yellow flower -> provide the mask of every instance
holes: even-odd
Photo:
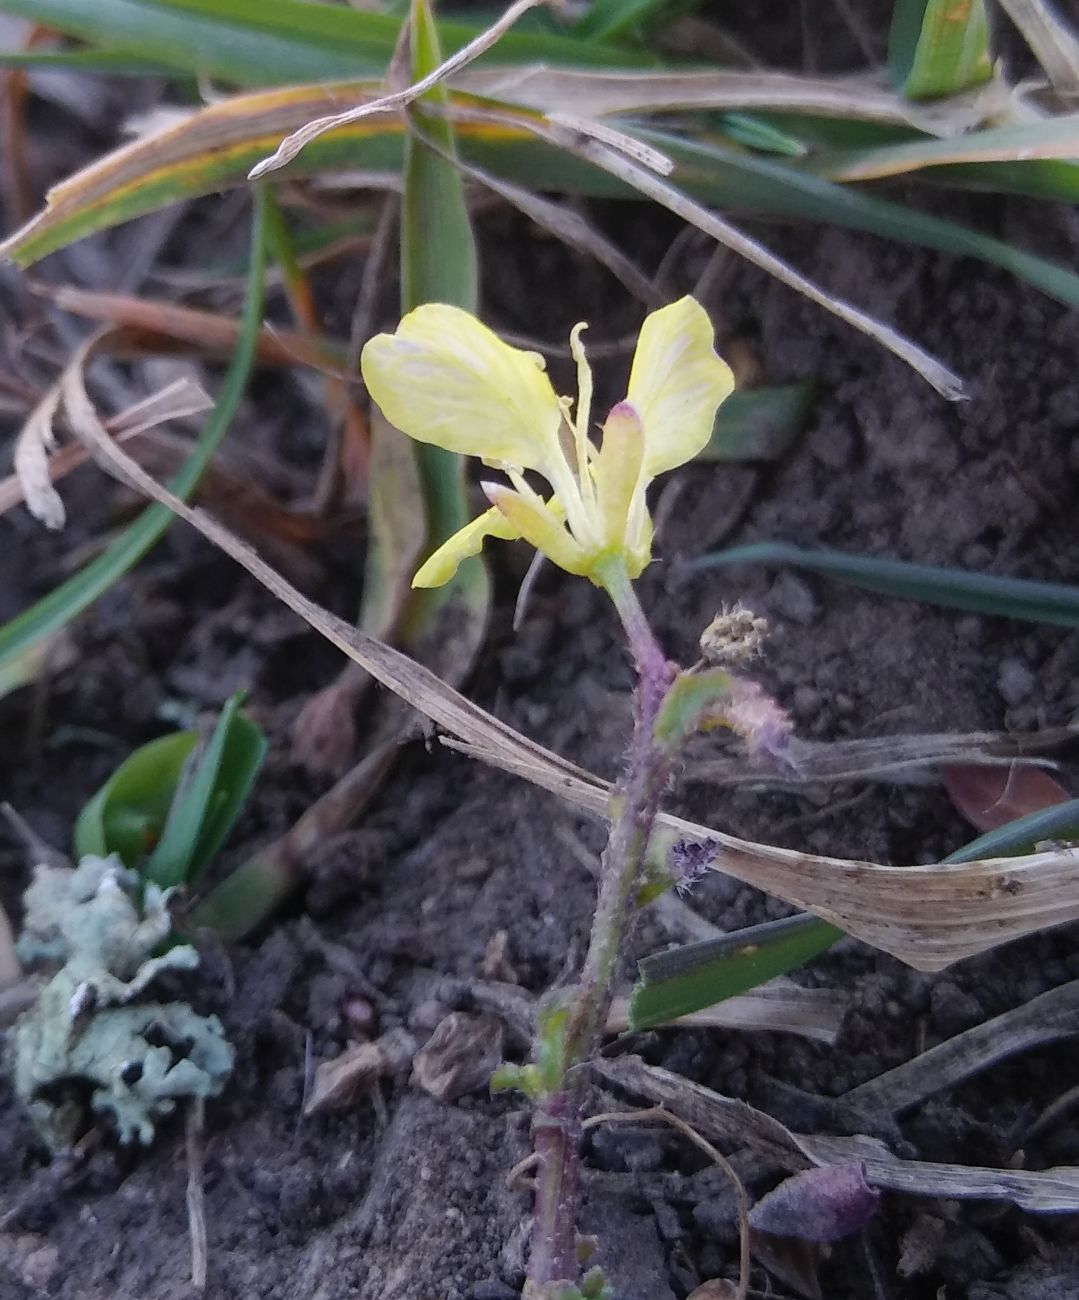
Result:
[[[395,333],[375,336],[364,348],[360,367],[369,393],[392,424],[415,439],[476,457],[505,473],[511,484],[482,483],[492,508],[450,538],[424,563],[412,585],[429,588],[447,583],[465,557],[479,552],[487,536],[525,539],[563,569],[604,584],[603,573],[613,561],[635,579],[651,560],[652,525],[644,495],[651,479],[696,457],[710,438],[717,408],[733,389],[731,369],[715,354],[713,330],[705,310],[689,296],[648,315],[640,332],[626,396],[609,413],[598,449],[589,439],[593,380],[580,337],[586,325],[576,325],[569,338],[578,373],[578,400],[556,396],[539,355],[510,347],[468,312],[443,304],[422,305],[404,317]],[[552,494],[547,500],[526,480],[525,471],[535,471],[549,484]]]

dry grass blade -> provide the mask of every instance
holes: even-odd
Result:
[[[0,905],[0,992],[18,983],[22,976],[21,964],[16,954],[14,934],[5,910]]]
[[[151,348],[156,352],[180,343],[186,353],[210,359],[227,359],[235,350],[242,326],[238,319],[165,301],[63,287],[37,286],[37,290],[66,312],[126,330],[122,337],[141,353]],[[261,364],[283,367],[306,366],[317,369],[334,379],[344,378],[340,366],[344,359],[339,344],[296,331],[264,326],[259,332],[257,357]]]
[[[205,1102],[202,1097],[192,1099],[187,1113],[185,1129],[185,1144],[188,1169],[186,1196],[191,1254],[191,1284],[198,1293],[204,1291],[207,1283],[208,1259],[208,1244],[205,1203],[203,1142]]]
[[[930,1096],[1023,1051],[1079,1035],[1079,980],[1052,989],[1023,1005],[950,1038],[909,1061],[849,1091],[843,1099],[865,1110],[899,1114],[917,1105]]]
[[[919,734],[859,738],[851,741],[817,742],[794,739],[788,757],[792,770],[754,770],[739,756],[690,760],[685,768],[686,779],[726,786],[795,789],[808,785],[872,781],[901,783],[920,783],[938,780],[935,770],[941,764],[963,764],[982,767],[1055,766],[1051,759],[1034,757],[1074,739],[1079,732],[1069,727],[1028,734],[1014,734],[1002,732]]]
[[[52,483],[58,475],[51,463],[50,453],[56,446],[54,427],[61,414],[75,424],[79,417],[71,405],[70,376],[81,375],[93,354],[114,337],[110,330],[96,334],[77,350],[59,380],[45,395],[27,420],[17,437],[14,455],[14,466],[20,492],[30,512],[51,530],[61,529],[65,522],[64,504]],[[213,401],[192,381],[169,385],[131,408],[113,422],[115,430],[120,436],[127,436],[210,409]],[[0,483],[0,492],[10,499],[14,494],[11,489]],[[73,466],[74,457],[69,457],[64,472]]]
[[[476,181],[509,203],[539,226],[571,248],[591,257],[610,272],[638,300],[650,306],[662,305],[662,297],[653,282],[615,245],[581,215],[568,207],[541,196],[532,191],[499,179],[487,170],[453,159],[464,176]]]
[[[782,111],[914,127],[934,136],[951,137],[976,128],[1004,109],[1014,92],[1001,81],[937,102],[921,104],[905,99],[879,79],[868,77],[812,77],[760,69],[749,71],[581,71],[540,65],[528,68],[471,69],[453,84],[460,89],[546,112],[567,112],[589,118],[637,113],[705,109]]]
[[[213,404],[197,383],[184,379],[170,384],[107,421],[106,428],[120,443],[133,438],[165,422],[183,419],[202,413]],[[68,444],[45,457],[45,470],[51,483],[57,482],[87,460],[89,453],[82,444]],[[0,481],[0,517],[27,498],[24,485],[17,469],[15,473]]]
[[[858,938],[922,970],[940,970],[954,962],[1047,927],[1079,919],[1079,855],[1071,849],[962,863],[896,866],[814,855],[746,841],[669,814],[660,814],[657,825],[679,836],[714,846],[713,868],[812,912]],[[610,788],[593,776],[585,780],[561,761],[556,771],[518,747],[493,749],[470,740],[445,743],[554,792],[596,816],[605,817]]]
[[[658,203],[780,281],[876,341],[907,363],[948,400],[961,400],[965,395],[961,380],[934,357],[890,327],[838,297],[832,296],[747,235],[661,178],[650,167],[640,165],[626,148],[615,148],[587,133],[549,117],[545,122],[522,119],[516,122],[542,139],[597,166]],[[505,117],[495,111],[484,115],[477,110],[470,112],[471,121],[484,116],[493,122],[503,122]]]
[[[1018,28],[1057,91],[1071,96],[1079,90],[1079,43],[1074,32],[1058,15],[1046,0],[1000,0],[1001,5]]]
[[[782,1169],[797,1172],[808,1168],[864,1162],[866,1182],[877,1188],[917,1196],[1008,1201],[1031,1213],[1074,1213],[1079,1210],[1079,1168],[1064,1167],[1028,1172],[899,1159],[880,1140],[865,1136],[814,1136],[793,1133],[778,1121],[743,1102],[728,1098],[661,1068],[648,1066],[637,1057],[625,1056],[615,1060],[599,1059],[590,1067],[604,1081],[676,1114],[706,1137],[737,1147],[749,1146]]]
[[[467,66],[493,46],[526,12],[548,0],[516,0],[497,21],[427,75],[403,90],[388,94],[340,113],[322,117],[308,123],[282,140],[275,153],[252,168],[248,179],[256,180],[288,164],[310,143],[328,131],[354,123],[372,115],[398,112]]]
[[[714,848],[713,867],[815,913],[857,937],[921,969],[934,970],[1042,928],[1079,918],[1079,875],[1073,850],[967,862],[899,867],[811,855],[742,840],[666,814],[659,824],[681,836],[707,843]],[[610,789],[597,778],[518,733],[471,702],[408,656],[361,632],[309,601],[232,534],[203,513],[191,510],[149,476],[109,438],[83,391],[66,395],[68,408],[79,414],[78,427],[104,463],[148,495],[165,504],[240,563],[296,613],[385,686],[464,743],[462,747],[498,767],[518,774],[598,816],[607,816]],[[81,372],[73,371],[67,387],[81,387]]]

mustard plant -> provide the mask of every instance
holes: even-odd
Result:
[[[786,735],[786,718],[760,688],[730,670],[758,647],[759,627],[748,638],[737,635],[744,620],[736,614],[724,634],[709,630],[709,652],[687,670],[669,659],[654,635],[633,584],[652,560],[653,528],[645,493],[652,479],[693,459],[708,442],[719,405],[734,389],[732,371],[715,353],[712,323],[700,303],[688,296],[647,316],[640,333],[625,395],[604,419],[598,445],[591,438],[593,380],[578,324],[569,337],[578,377],[577,400],[557,395],[538,355],[511,347],[468,312],[443,304],[425,304],[405,316],[394,333],[373,337],[362,352],[362,374],[372,398],[396,427],[417,440],[479,458],[508,481],[483,481],[490,508],[444,543],[415,574],[415,587],[447,583],[465,557],[479,552],[488,537],[525,540],[557,566],[604,589],[618,613],[636,669],[633,730],[620,780],[611,799],[609,835],[602,861],[588,952],[576,984],[548,994],[541,1004],[531,1062],[523,1066],[503,1066],[492,1081],[495,1087],[515,1087],[532,1098],[536,1180],[535,1218],[525,1295],[531,1300],[564,1300],[605,1295],[603,1279],[594,1269],[584,1274],[577,1225],[581,1123],[587,1066],[600,1046],[621,954],[636,912],[657,886],[648,856],[657,815],[677,752],[692,733],[711,726],[732,726],[756,746],[778,751]],[[685,873],[675,845],[662,884],[678,885]],[[538,491],[525,473],[542,477],[550,491]]]

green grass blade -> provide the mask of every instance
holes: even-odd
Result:
[[[739,153],[705,141],[689,141],[651,130],[636,133],[676,160],[678,167],[675,177],[681,187],[700,200],[735,211],[742,210],[827,222],[958,255],[973,257],[1008,270],[1064,304],[1079,307],[1079,275],[1068,268],[968,228],[860,190],[830,182],[790,164]]]
[[[156,503],[146,509],[100,556],[0,629],[0,671],[86,609],[123,576],[156,544],[174,520],[171,511]],[[212,412],[192,454],[172,481],[172,490],[184,500],[190,496],[225,435],[241,401],[252,368],[262,316],[263,284],[266,260],[264,193],[260,187],[255,188],[252,224],[251,259],[243,319],[237,347]]]
[[[1069,627],[1079,626],[1079,587],[1024,579],[1004,577],[908,562],[848,555],[838,552],[805,549],[785,543],[761,542],[730,549],[690,560],[690,568],[700,570],[754,563],[792,566],[894,597],[912,599],[941,606],[1026,621]]]
[[[734,391],[719,407],[711,439],[697,459],[719,461],[778,460],[788,452],[804,429],[815,391],[815,381],[809,380],[789,384]]]
[[[1035,852],[1038,843],[1048,840],[1069,842],[1079,840],[1079,800],[1072,800],[1031,813],[986,833],[944,859],[948,863],[966,862],[993,857],[1016,856]]]
[[[262,730],[239,712],[244,694],[236,692],[226,701],[211,737],[186,784],[182,779],[178,784],[160,838],[142,872],[146,880],[165,888],[195,883],[225,841],[245,803],[267,752],[267,742]]]
[[[813,168],[831,179],[846,183],[878,180],[950,164],[1026,163],[1043,160],[1058,160],[1066,163],[1079,156],[1079,114],[1071,113],[1052,118],[967,132],[959,137],[946,139],[922,138],[861,149],[850,149],[841,154],[823,154],[814,159]]]
[[[128,148],[120,162],[107,158],[53,190],[49,208],[4,245],[6,254],[23,267],[78,238],[177,201],[245,183],[247,171],[273,149],[283,133],[310,118],[340,109],[340,93],[312,87],[264,92],[210,107],[178,130]],[[956,254],[975,257],[1008,270],[1068,305],[1079,306],[1079,274],[980,233],[867,193],[857,187],[838,185],[794,165],[701,140],[641,129],[639,133],[676,161],[678,186],[709,206],[828,222]],[[463,158],[508,180],[535,188],[604,197],[635,197],[635,192],[612,176],[536,139],[527,126],[537,115],[511,106],[499,106],[504,120],[497,127],[485,120],[467,121],[470,96],[450,94],[456,112],[455,135]],[[290,172],[297,175],[348,167],[384,171],[402,168],[406,130],[401,122],[378,119],[326,134],[306,148]],[[275,133],[266,124],[271,118],[278,125]]]
[[[926,179],[945,185],[984,192],[1013,194],[1079,204],[1079,164],[1055,160],[1033,160],[1028,162],[987,162],[941,166],[932,172]]]
[[[594,0],[588,10],[574,26],[573,31],[579,38],[593,40],[612,40],[626,37],[640,30],[669,21],[700,5],[701,0]]]
[[[299,0],[0,0],[0,10],[42,23],[66,35],[139,56],[174,69],[242,85],[265,86],[294,81],[317,81],[383,72],[395,48],[401,24],[399,18],[349,7]],[[645,65],[655,61],[594,42],[559,34],[510,32],[499,43],[495,57],[502,62],[554,61],[587,66]],[[441,38],[450,52],[464,45],[483,29],[471,23],[447,22],[440,25]]]
[[[894,82],[908,98],[917,99],[954,94],[987,81],[992,73],[988,22],[984,0],[895,0],[889,42],[888,61]]]
[[[842,938],[844,932],[807,912],[741,930],[722,937],[665,951],[639,961],[639,978],[631,993],[629,1005],[629,1026],[634,1031],[673,1020],[733,997],[804,964]]]
[[[415,106],[414,115],[420,134],[435,147],[431,148],[413,133],[406,143],[401,223],[401,255],[402,313],[407,312],[426,302],[445,302],[475,312],[478,295],[477,253],[460,173],[452,161],[457,148],[453,127],[447,118],[423,111],[424,101],[439,107],[449,102],[446,90],[440,84]],[[432,549],[469,521],[461,459],[437,446],[420,443],[415,448],[428,519],[428,544]],[[412,77],[419,79],[437,67],[442,59],[439,36],[427,0],[413,0]]]
[[[43,67],[73,72],[101,72],[118,75],[150,76],[170,72],[167,65],[153,62],[125,51],[103,49],[47,50],[25,51],[0,50],[0,68]],[[0,11],[4,7],[0,0]]]

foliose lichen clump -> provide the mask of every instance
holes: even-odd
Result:
[[[84,857],[76,867],[39,865],[25,896],[26,917],[16,950],[24,964],[62,963],[43,988],[34,1006],[19,1018],[8,1041],[9,1063],[17,1094],[28,1108],[43,1140],[54,1150],[71,1145],[86,1122],[86,1110],[109,1121],[122,1142],[151,1143],[157,1122],[174,1110],[178,1099],[217,1096],[233,1066],[233,1051],[216,1016],[201,1016],[183,1002],[161,1003],[141,1000],[150,983],[164,970],[194,969],[200,959],[193,946],[180,944],[159,952],[170,933],[169,892],[146,884],[140,906],[138,876],[124,868],[118,857]]]

